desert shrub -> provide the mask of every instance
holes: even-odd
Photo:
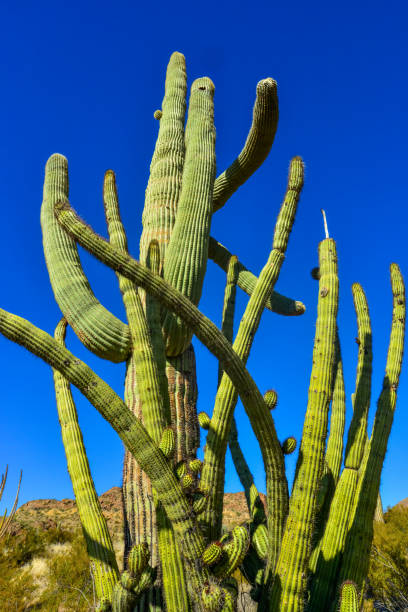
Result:
[[[386,512],[384,516],[385,524],[376,523],[374,537],[371,554],[370,567],[368,579],[368,594],[375,602],[377,609],[388,610],[392,612],[402,611],[408,609],[408,508],[394,507]]]

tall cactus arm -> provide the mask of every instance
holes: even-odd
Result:
[[[91,351],[100,357],[116,362],[125,361],[130,350],[130,337],[128,327],[102,306],[96,298],[82,269],[75,241],[62,230],[54,217],[54,206],[57,201],[68,201],[68,164],[66,158],[58,154],[51,156],[46,165],[43,202],[41,209],[41,223],[43,235],[43,247],[50,279],[56,300],[69,324],[83,344]]]
[[[233,345],[234,350],[245,364],[248,358],[254,337],[258,328],[266,300],[279,276],[303,183],[303,162],[297,157],[291,161],[287,190],[276,222],[273,246],[269,259],[261,273],[256,287],[249,301],[240,323],[236,338]],[[209,498],[203,518],[210,539],[217,539],[220,534],[222,509],[222,493],[224,484],[225,464],[225,456],[233,413],[237,402],[237,391],[229,377],[224,375],[218,389],[209,432],[207,437],[201,481],[204,489],[209,491]],[[265,406],[263,412],[258,417],[255,433],[259,430],[261,450],[264,458],[268,486],[271,496],[268,500],[268,517],[270,521],[270,549],[271,557],[277,556],[288,502],[286,479],[284,475],[284,463],[281,449],[277,442],[272,416]],[[267,443],[265,432],[269,420],[269,429],[274,433]]]
[[[194,333],[222,364],[224,370],[238,391],[244,406],[249,416],[253,428],[261,445],[266,444],[265,437],[271,436],[271,426],[273,422],[268,418],[264,424],[265,402],[256,385],[238,356],[220,330],[208,319],[184,296],[159,277],[130,257],[117,251],[102,238],[97,235],[85,224],[78,217],[66,202],[56,206],[55,212],[59,221],[65,230],[71,234],[82,246],[108,266],[130,279],[158,300],[166,308],[177,312]],[[279,442],[273,437],[271,448],[278,446],[281,454]]]
[[[371,394],[372,354],[372,334],[368,307],[365,295],[361,286],[357,283],[352,286],[353,296],[358,326],[358,336],[357,341],[359,348],[354,406],[354,411],[348,434],[345,458],[345,466],[335,491],[321,544],[316,568],[310,595],[309,610],[325,611],[333,598],[336,585],[335,580],[340,560],[344,550],[348,529],[349,521],[357,485],[358,473],[364,450],[366,441],[367,420]]]
[[[213,202],[214,212],[220,209],[234,192],[257,170],[266,158],[274,141],[278,120],[278,102],[276,81],[269,77],[260,81],[257,86],[252,124],[244,147],[237,158],[216,180],[214,186]]]
[[[164,428],[170,425],[170,409],[167,385],[164,384],[165,366],[164,345],[158,348],[159,336],[161,340],[161,328],[157,329],[154,338],[156,342],[156,351],[154,350],[152,337],[137,288],[129,279],[118,274],[120,288],[123,298],[132,339],[132,355],[142,410],[143,422],[149,434],[159,446]],[[154,500],[158,526],[158,545],[163,574],[163,583],[167,608],[169,612],[177,612],[181,609],[188,610],[189,604],[183,569],[178,548],[171,525],[166,517],[163,507]],[[127,243],[125,230],[121,221],[115,176],[112,171],[105,173],[104,188],[105,213],[111,244],[123,252],[127,254]],[[159,264],[159,246],[155,241],[148,250],[147,262],[158,270]],[[148,296],[150,303],[150,318],[155,319],[156,306]],[[160,373],[156,357],[157,353],[160,353],[162,369]]]
[[[336,354],[335,377],[331,409],[329,433],[325,455],[323,476],[319,487],[318,500],[318,509],[313,538],[313,551],[310,558],[309,564],[309,568],[312,574],[314,573],[319,555],[324,530],[333,496],[339,477],[342,462],[343,452],[343,443],[346,408],[344,378],[339,335],[337,329],[336,336]]]
[[[360,478],[357,499],[350,522],[350,529],[347,539],[347,544],[340,569],[339,580],[352,579],[360,589],[367,573],[370,549],[373,535],[373,519],[377,502],[380,481],[380,477],[396,405],[398,384],[401,370],[405,330],[406,307],[404,281],[397,264],[391,264],[390,268],[393,299],[393,315],[386,367],[382,390],[378,400],[366,467]]]
[[[208,245],[212,213],[212,196],[215,174],[215,138],[213,101],[214,86],[210,79],[203,77],[192,83],[186,132],[186,154],[182,180],[182,186],[178,204],[176,220],[167,249],[164,264],[164,279],[183,293],[196,305],[200,300],[208,255]],[[166,355],[176,356],[182,353],[189,345],[192,337],[189,329],[172,313],[167,313],[163,322],[163,330],[166,346]]]
[[[312,541],[314,519],[316,514],[318,488],[323,472],[324,455],[328,421],[328,412],[333,384],[335,357],[336,331],[336,321],[338,302],[337,258],[335,242],[329,238],[319,244],[319,258],[320,272],[318,310],[313,355],[313,362],[307,407],[296,472],[283,539],[269,602],[269,609],[273,612],[284,610],[288,612],[301,612],[304,608],[307,578],[307,569]]]
[[[210,578],[207,569],[198,562],[205,548],[201,532],[192,516],[191,507],[168,460],[158,446],[153,441],[142,424],[138,421],[117,394],[85,364],[78,359],[65,348],[59,345],[50,335],[36,327],[28,321],[0,309],[0,333],[16,343],[21,345],[60,372],[72,384],[76,386],[113,428],[149,477],[172,524],[183,553],[185,567],[197,592]]]
[[[95,588],[98,599],[106,598],[111,601],[115,583],[119,580],[119,572],[111,539],[107,525],[94,485],[78,420],[76,408],[72,396],[69,383],[59,371],[54,370],[54,381],[58,415],[61,428],[62,439],[66,456],[68,469],[73,487],[77,507],[82,526],[95,584]],[[54,336],[57,343],[64,347],[67,323],[64,317],[56,328]]]
[[[150,168],[150,175],[146,191],[144,208],[142,220],[143,224],[143,230],[140,243],[140,261],[146,264],[149,245],[153,239],[158,240],[162,265],[167,247],[176,217],[176,213],[181,187],[185,153],[184,130],[184,124],[186,105],[186,93],[187,89],[185,59],[181,53],[176,52],[171,55],[167,69],[165,85],[165,93],[162,105],[159,132]]]
[[[265,307],[278,314],[289,316],[295,316],[302,315],[306,309],[303,303],[284,296],[275,291],[273,291],[266,301]],[[225,246],[212,237],[210,237],[209,244],[209,250],[208,257],[212,260],[227,273],[228,268],[228,264],[232,255]],[[250,296],[253,292],[258,278],[251,272],[240,262],[237,263],[238,273],[237,285],[246,293]]]

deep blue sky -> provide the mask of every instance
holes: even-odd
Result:
[[[71,205],[98,231],[105,234],[101,192],[104,170],[114,168],[131,251],[137,257],[145,187],[157,130],[153,112],[161,106],[166,65],[172,50],[185,53],[189,80],[205,75],[212,78],[216,87],[217,166],[220,172],[234,159],[245,139],[250,122],[256,82],[271,75],[279,85],[280,119],[275,145],[266,163],[213,219],[213,234],[257,273],[267,258],[272,241],[274,223],[286,183],[288,163],[293,155],[302,155],[306,165],[306,182],[278,289],[306,302],[307,312],[302,318],[288,319],[266,312],[248,366],[262,391],[274,386],[281,397],[275,415],[280,439],[294,434],[299,440],[307,399],[315,321],[317,284],[310,278],[310,270],[317,262],[317,243],[324,237],[320,208],[326,208],[330,232],[337,241],[341,287],[339,320],[348,400],[354,389],[356,358],[356,327],[350,288],[354,280],[364,285],[370,306],[374,333],[373,410],[382,384],[391,317],[391,297],[388,266],[394,260],[408,276],[406,232],[407,102],[407,10],[405,2],[325,2],[191,3],[81,2],[6,2],[0,23],[1,95],[0,188],[2,207],[2,288],[0,305],[52,333],[60,317],[47,277],[39,222],[44,164],[51,153],[62,152],[70,162]],[[0,470],[9,462],[10,472],[5,500],[9,506],[21,467],[24,471],[20,500],[72,497],[60,435],[50,368],[7,340],[0,338]],[[80,420],[98,493],[121,483],[122,444],[116,435],[88,403],[76,393]],[[385,507],[408,496],[405,467],[408,463],[407,367],[405,363],[399,391],[399,400],[383,473],[381,489]],[[86,255],[82,258],[96,296],[118,315],[124,315],[115,275]],[[221,315],[224,275],[210,263],[200,308],[219,324]],[[199,409],[211,410],[216,386],[216,362],[197,346],[200,391]],[[88,354],[70,332],[67,345],[122,394],[124,367],[107,363]],[[241,406],[236,411],[243,446],[261,489],[263,466]],[[228,458],[226,491],[241,489]],[[289,477],[293,474],[294,457],[287,460]],[[240,293],[239,312],[246,301]]]

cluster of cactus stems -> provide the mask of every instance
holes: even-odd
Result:
[[[9,529],[17,508],[18,500],[22,477],[22,472],[20,472],[20,476],[16,494],[12,507],[9,513],[8,513],[6,508],[2,517],[0,517],[0,540],[8,533]],[[7,480],[8,470],[8,466],[6,466],[5,474],[2,474],[0,482],[0,502],[3,495]]]
[[[357,611],[361,605],[372,537],[372,522],[378,506],[380,476],[395,409],[404,342],[405,300],[403,280],[397,264],[391,264],[393,314],[386,372],[370,437],[366,430],[371,394],[372,344],[369,312],[363,289],[356,283],[352,288],[358,327],[358,359],[352,418],[344,454],[344,468],[341,473],[345,419],[345,393],[337,317],[338,281],[336,244],[327,234],[318,249],[319,265],[313,276],[319,280],[317,318],[307,409],[292,490],[289,496],[284,457],[297,449],[294,437],[279,441],[272,416],[279,400],[274,390],[262,394],[245,366],[264,310],[287,316],[300,315],[306,310],[302,303],[275,292],[303,185],[304,166],[299,156],[291,159],[287,187],[276,222],[271,252],[258,278],[210,234],[212,216],[264,161],[273,143],[278,121],[277,83],[268,77],[258,84],[251,128],[243,149],[234,162],[216,178],[214,113],[213,108],[214,86],[209,78],[198,78],[192,85],[185,124],[187,84],[184,56],[174,52],[168,65],[162,109],[153,113],[160,125],[146,192],[139,262],[128,254],[126,233],[121,220],[115,174],[107,170],[102,189],[109,240],[100,237],[75,214],[68,201],[68,170],[66,158],[56,153],[47,161],[41,217],[45,257],[54,294],[63,315],[53,338],[27,321],[0,309],[0,332],[40,357],[53,368],[57,406],[67,461],[94,578],[99,610],[128,611],[148,610],[226,612],[237,610],[237,570],[241,571],[251,585],[251,597],[263,611]],[[124,444],[123,500],[125,515],[125,568],[121,574],[107,526],[98,501],[70,387],[74,384],[117,432]],[[95,296],[80,264],[78,244],[116,272],[127,318],[126,325],[106,309]],[[83,362],[65,348],[65,335],[68,324],[91,353],[116,363],[126,361],[125,396],[123,400]],[[196,336],[219,360],[218,385],[212,414],[197,413],[197,389],[192,336]],[[228,445],[247,500],[250,520],[221,535],[226,452]],[[261,449],[266,476],[266,505],[261,498],[239,443],[234,410],[240,396]],[[227,273],[221,330],[198,310],[208,258]],[[237,287],[249,294],[248,302],[235,334],[233,329]],[[198,460],[199,426],[208,431],[203,461]]]

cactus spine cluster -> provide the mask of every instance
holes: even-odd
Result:
[[[287,186],[276,222],[271,252],[258,278],[210,233],[212,217],[264,161],[273,143],[278,121],[277,84],[269,77],[258,84],[252,123],[245,145],[235,161],[216,178],[213,84],[206,76],[192,83],[185,124],[187,81],[184,56],[174,52],[168,66],[162,108],[153,114],[160,124],[146,192],[139,262],[129,256],[125,229],[121,220],[116,176],[107,170],[102,189],[109,240],[101,238],[75,214],[68,200],[68,161],[57,153],[47,161],[41,215],[45,257],[54,294],[63,314],[53,338],[24,319],[0,309],[0,333],[43,359],[53,368],[57,406],[66,456],[93,573],[100,611],[232,612],[237,609],[237,582],[234,575],[239,569],[251,584],[251,595],[261,611],[277,612],[358,610],[367,569],[373,521],[378,502],[380,476],[396,404],[396,393],[401,369],[405,322],[405,296],[402,276],[396,263],[391,265],[393,317],[385,377],[371,436],[366,432],[371,390],[372,341],[368,305],[361,285],[352,285],[358,328],[358,363],[351,424],[348,432],[344,468],[341,474],[346,405],[339,331],[337,325],[338,289],[336,242],[328,236],[319,244],[319,266],[312,274],[319,282],[317,320],[307,408],[291,496],[285,473],[285,456],[296,451],[297,441],[291,436],[279,442],[272,415],[279,402],[275,390],[262,394],[245,366],[264,310],[289,317],[303,314],[304,304],[275,292],[304,181],[303,161],[298,157],[291,159]],[[120,574],[107,527],[98,501],[69,385],[75,385],[116,431],[125,445],[123,492],[125,516],[125,570]],[[97,300],[82,269],[76,245],[80,245],[116,272],[128,322],[123,323]],[[124,400],[64,346],[67,324],[92,353],[116,363],[127,362]],[[222,514],[226,453],[228,445],[245,493],[250,519],[222,534]],[[218,386],[212,413],[198,412],[193,334],[219,359]],[[234,411],[239,395],[262,451],[267,487],[265,506],[240,445]],[[227,273],[221,330],[198,310],[208,259]],[[250,297],[234,335],[235,300],[238,287]],[[208,432],[203,461],[198,460],[199,426]]]

